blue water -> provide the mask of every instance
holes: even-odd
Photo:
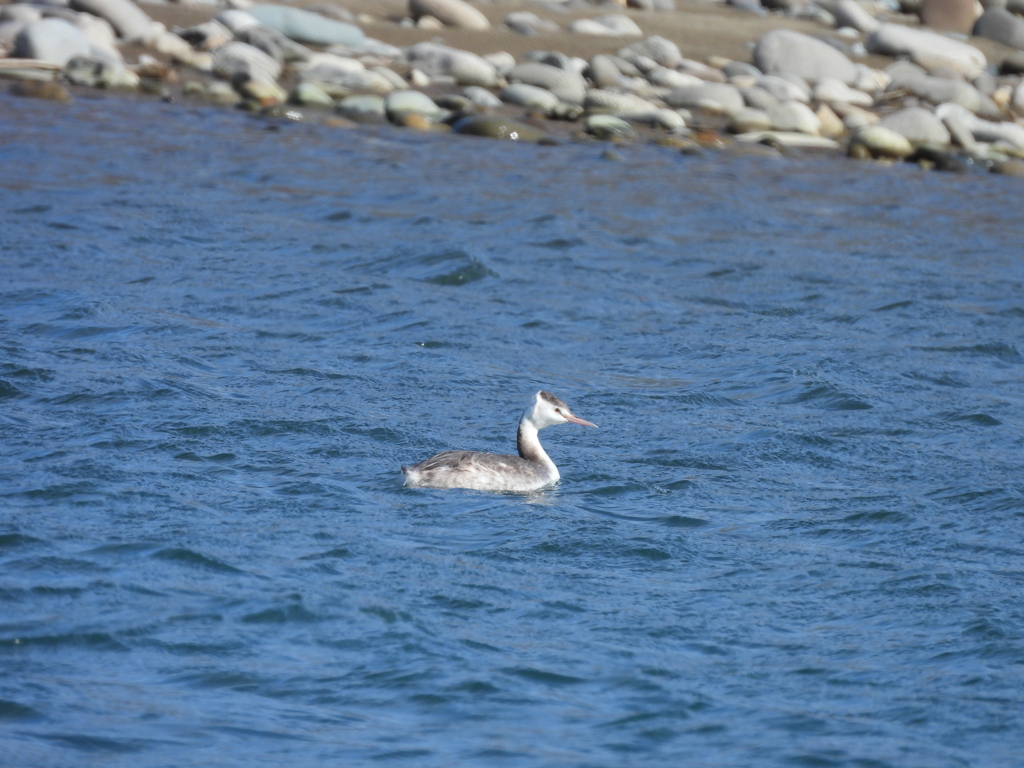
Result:
[[[982,175],[955,176],[823,158],[688,157],[657,146],[622,147],[623,163],[602,160],[600,145],[528,146],[400,131],[270,123],[232,112],[102,98],[60,105],[0,96],[0,761],[6,766],[819,766],[919,768],[1020,766],[1024,713],[1024,292],[1019,181]],[[402,489],[397,467],[449,448],[513,451],[516,419],[537,389],[548,388],[602,428],[554,427],[541,434],[564,479],[558,487],[533,495]]]

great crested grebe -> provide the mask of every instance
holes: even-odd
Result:
[[[559,470],[543,449],[538,437],[538,431],[548,426],[570,423],[593,427],[597,425],[575,416],[564,401],[546,391],[539,391],[520,419],[517,436],[518,456],[468,451],[449,451],[438,454],[417,464],[401,468],[405,478],[404,484],[411,487],[458,488],[491,491],[536,491],[560,480]]]

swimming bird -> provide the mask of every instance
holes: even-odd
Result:
[[[597,425],[575,416],[565,402],[549,392],[539,390],[521,418],[518,426],[517,441],[518,456],[468,451],[451,451],[443,452],[414,465],[401,467],[405,478],[404,485],[409,487],[458,488],[492,491],[509,491],[526,492],[538,490],[555,483],[560,479],[559,471],[542,447],[538,437],[538,431],[549,426],[570,423],[593,427]]]

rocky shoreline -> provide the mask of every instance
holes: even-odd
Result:
[[[344,126],[388,123],[409,129],[552,143],[563,141],[655,142],[693,153],[728,145],[758,147],[764,152],[823,151],[881,163],[909,161],[929,169],[959,172],[982,170],[1024,177],[1024,15],[1023,0],[993,0],[984,10],[970,0],[804,0],[730,0],[730,4],[672,0],[586,1],[342,0],[283,6],[231,0],[224,4],[134,3],[130,0],[37,0],[0,6],[0,74],[16,94],[68,101],[74,92],[89,89],[239,107],[266,116]]]

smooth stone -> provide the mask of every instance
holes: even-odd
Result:
[[[358,45],[365,39],[362,30],[357,26],[327,18],[319,14],[297,8],[271,4],[259,4],[247,8],[246,12],[261,23],[278,31],[290,39],[302,43],[321,45],[339,44],[350,45]]]
[[[972,152],[976,150],[977,143],[973,135],[959,115],[955,114],[948,114],[942,117],[942,122],[949,132],[953,141],[967,151]]]
[[[415,22],[416,29],[438,31],[445,28],[445,24],[435,17],[430,15],[421,15]]]
[[[894,80],[888,90],[902,88],[924,100],[934,104],[939,104],[950,102],[957,104],[973,112],[978,112],[982,105],[982,96],[972,85],[963,81],[951,80],[937,77],[923,76],[923,77]]]
[[[754,47],[753,62],[756,67],[766,74],[792,73],[806,80],[815,80],[825,77],[833,77],[847,84],[853,84],[857,78],[857,68],[844,54],[826,43],[806,35],[787,29],[777,29],[763,35]]]
[[[973,28],[973,35],[994,40],[1010,47],[1024,50],[1024,18],[1016,15],[1003,8],[990,8],[979,17]]]
[[[409,90],[391,92],[384,99],[384,108],[387,118],[392,122],[398,122],[404,114],[414,113],[430,117],[440,114],[441,110],[429,96],[418,91]]]
[[[27,24],[41,20],[43,17],[40,9],[36,6],[19,3],[8,5],[0,6],[0,22],[5,21],[18,21]]]
[[[287,94],[277,83],[268,80],[250,79],[241,84],[238,91],[247,99],[265,107],[284,103],[287,99]]]
[[[506,16],[504,22],[507,27],[516,33],[526,36],[533,36],[544,33],[556,33],[560,31],[559,25],[553,21],[542,19],[532,12],[526,11],[512,12]]]
[[[747,106],[766,112],[779,103],[779,99],[763,88],[755,86],[741,89],[740,92]]]
[[[884,90],[889,84],[891,79],[884,71],[872,68],[858,62],[857,66],[858,72],[858,76],[856,81],[853,85],[855,89],[871,94]]]
[[[293,90],[290,96],[290,101],[295,104],[308,106],[333,107],[335,102],[323,89],[311,82],[299,82]]]
[[[326,17],[334,20],[352,23],[356,21],[355,15],[350,10],[332,2],[319,2],[312,5],[306,6],[306,10]]]
[[[500,107],[502,104],[501,100],[494,94],[488,90],[479,86],[468,86],[461,91],[463,96],[468,99],[471,103],[480,108],[489,109]]]
[[[515,57],[510,53],[503,51],[499,51],[491,54],[487,54],[482,57],[485,61],[493,66],[498,76],[505,77],[517,64]]]
[[[927,30],[914,28],[892,23],[884,23],[867,39],[866,46],[868,51],[891,56],[908,56],[916,63],[928,69],[941,63],[953,64],[962,74],[973,76],[987,67],[986,56],[978,49],[966,43]]]
[[[245,43],[234,41],[221,46],[213,54],[213,73],[226,80],[244,79],[276,82],[281,72],[281,64],[263,51]]]
[[[722,71],[727,77],[748,76],[754,77],[755,79],[760,78],[763,74],[758,68],[751,64],[739,61],[730,61],[722,67]]]
[[[777,131],[803,133],[817,135],[821,133],[822,124],[820,120],[807,104],[792,100],[779,104],[768,113],[771,120],[773,129]]]
[[[153,21],[142,9],[130,0],[72,0],[71,7],[77,10],[86,12],[104,19],[109,22],[122,38],[131,41],[143,39],[151,33]]]
[[[947,146],[951,141],[951,135],[940,119],[929,110],[919,107],[911,107],[891,114],[882,118],[879,125],[894,131],[916,144],[930,143]]]
[[[660,66],[647,72],[646,79],[653,85],[673,89],[702,85],[703,81],[698,77],[692,74],[688,74],[664,67]]]
[[[833,109],[827,104],[823,102],[819,104],[814,113],[821,125],[820,134],[829,137],[835,137],[843,135],[846,130],[845,125]]]
[[[635,131],[627,121],[613,115],[604,114],[590,115],[584,122],[584,131],[598,139],[607,140],[617,138],[627,139],[635,137]]]
[[[589,89],[582,105],[587,109],[593,111],[601,111],[619,115],[628,114],[653,114],[660,108],[653,103],[634,94],[616,92],[599,89]]]
[[[403,78],[390,68],[383,66],[373,66],[368,68],[368,71],[381,77],[388,81],[395,90],[399,90],[407,88],[408,84]]]
[[[764,75],[757,82],[757,86],[767,91],[779,101],[795,100],[806,102],[810,101],[811,91],[804,82],[794,83],[790,79],[779,76]]]
[[[767,143],[794,148],[821,149],[838,149],[840,145],[834,140],[819,136],[802,133],[777,131],[755,131],[734,136],[736,141],[747,143]]]
[[[969,34],[976,17],[975,0],[921,0],[918,10],[922,25],[938,31]]]
[[[197,49],[205,51],[211,51],[233,39],[234,35],[226,26],[215,20],[210,21],[179,31],[179,35]]]
[[[55,82],[29,79],[16,82],[11,88],[11,93],[18,96],[43,99],[67,103],[72,101],[71,95],[65,87]]]
[[[913,148],[909,140],[897,132],[879,125],[870,125],[861,128],[856,131],[851,142],[851,151],[854,146],[860,146],[866,148],[873,157],[884,157],[902,159],[912,154]]]
[[[409,5],[410,15],[416,19],[426,15],[432,16],[442,22],[445,26],[479,30],[487,30],[491,28],[490,23],[485,15],[477,9],[462,0],[410,0]]]
[[[137,74],[129,71],[119,62],[113,62],[109,60],[86,56],[76,56],[69,60],[65,66],[63,73],[65,78],[72,84],[91,87],[114,88],[137,88],[139,84],[139,78]]]
[[[386,122],[387,118],[384,103],[384,98],[376,95],[353,95],[342,99],[337,105],[336,112],[355,122],[362,123],[373,123],[378,124]]]
[[[18,34],[27,26],[26,22],[14,20],[15,21],[6,21],[0,22],[0,48],[14,52],[15,47]]]
[[[26,25],[16,36],[14,55],[19,58],[38,59],[63,66],[75,56],[88,56],[91,52],[89,42],[77,28],[62,19],[54,18],[46,18]]]
[[[831,9],[838,27],[847,27],[855,29],[864,34],[871,34],[877,29],[879,22],[858,0],[839,0]]]
[[[696,61],[688,59],[683,59],[677,67],[683,73],[695,76],[704,81],[722,83],[726,82],[726,76],[718,69]]]
[[[617,14],[610,14],[589,19],[580,19],[573,22],[567,28],[570,33],[610,36],[642,36],[643,32],[628,16]]]
[[[1024,161],[1014,158],[994,163],[991,168],[991,172],[993,173],[1020,178],[1024,178]]]
[[[936,115],[945,122],[950,115],[955,115],[972,134],[977,141],[994,142],[1002,141],[1018,149],[1024,150],[1024,127],[1014,122],[993,122],[979,118],[962,107],[952,103],[941,104],[936,109]]]
[[[285,57],[284,48],[281,43],[288,41],[281,33],[270,27],[261,24],[254,26],[248,27],[240,31],[235,39],[259,49],[276,60],[279,64],[283,64]]]
[[[239,103],[241,99],[241,95],[227,83],[218,81],[213,81],[206,86],[206,99],[212,103],[224,106],[233,106]]]
[[[498,79],[496,66],[483,58],[470,52],[431,42],[422,42],[409,47],[406,51],[406,58],[411,65],[420,69],[432,78],[440,76],[453,77],[459,85],[477,85],[485,87],[493,87]]]
[[[612,58],[607,55],[599,54],[592,57],[589,62],[588,77],[598,88],[604,88],[617,87],[623,78],[619,69]]]
[[[218,14],[214,19],[222,24],[234,34],[238,34],[242,30],[248,27],[257,25],[262,23],[246,11],[235,9],[229,9]]]
[[[1015,87],[1012,93],[1010,104],[1017,114],[1024,114],[1024,78]]]
[[[550,138],[547,133],[531,125],[507,118],[488,115],[476,115],[462,118],[452,125],[452,131],[459,134],[485,137],[505,140],[535,142]]]
[[[730,85],[724,84],[709,83],[704,85],[694,86],[678,89],[671,92],[664,97],[665,104],[675,108],[697,108],[720,112],[730,115],[738,113],[745,105],[744,99],[739,90]]]
[[[772,120],[766,111],[759,109],[748,107],[738,111],[731,119],[729,129],[733,133],[742,134],[760,131],[770,131],[773,126]]]
[[[814,86],[813,95],[816,100],[826,102],[838,102],[864,106],[871,106],[875,100],[868,94],[856,89],[851,88],[837,79],[829,78],[823,78]]]
[[[655,35],[627,46],[625,50],[631,51],[651,59],[661,66],[666,68],[673,69],[683,62],[683,58],[679,48],[675,43],[663,37]]]
[[[572,104],[582,104],[586,94],[586,82],[582,76],[574,72],[566,71],[550,65],[536,62],[526,62],[515,67],[507,76],[510,82],[522,82],[549,90],[561,101]]]
[[[553,108],[560,103],[558,97],[546,89],[524,83],[512,83],[500,92],[499,97],[502,102],[545,111]]]

